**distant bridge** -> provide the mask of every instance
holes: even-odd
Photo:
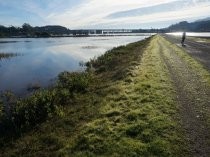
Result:
[[[79,29],[81,30],[71,30],[71,34],[76,35],[86,35],[84,36],[89,35],[104,35],[102,34],[106,35],[107,33],[107,35],[116,34],[131,33],[156,33],[165,32],[157,29],[88,29],[90,30],[86,29],[87,30],[83,29]]]
[[[103,31],[102,29],[102,34],[109,34],[122,33],[132,33],[132,30],[128,29],[104,29]]]
[[[97,34],[111,34],[126,33],[132,33],[133,30],[129,29],[92,29],[90,30],[72,30],[72,34],[78,35],[82,35]]]

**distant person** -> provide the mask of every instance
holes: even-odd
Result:
[[[183,32],[181,44],[183,45],[181,46],[186,46],[184,44],[186,37],[186,32]]]

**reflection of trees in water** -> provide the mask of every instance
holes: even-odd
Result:
[[[0,60],[4,59],[8,59],[12,57],[22,56],[20,55],[22,54],[14,53],[0,53]]]

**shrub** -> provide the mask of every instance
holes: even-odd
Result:
[[[11,120],[16,129],[18,129],[18,130],[23,128],[33,126],[43,121],[48,117],[52,115],[56,108],[55,100],[56,94],[55,90],[50,91],[46,90],[42,91],[40,91],[35,93],[31,96],[22,100],[17,101],[14,108],[11,112],[11,116],[12,116]]]
[[[30,130],[31,128],[44,121],[48,118],[54,115],[63,116],[64,114],[62,111],[62,106],[70,103],[73,93],[78,92],[85,92],[90,83],[91,77],[90,73],[84,72],[75,72],[71,73],[67,72],[64,72],[59,75],[58,85],[51,89],[45,90],[36,91],[30,96],[26,98],[20,99],[14,99],[12,94],[8,93],[4,95],[7,101],[8,101],[6,105],[10,107],[8,111],[4,111],[4,106],[0,100],[0,127],[3,131],[2,134],[7,133],[6,129],[11,131],[8,131],[13,134],[18,134],[24,131]]]
[[[73,73],[67,72],[61,72],[63,73],[59,74],[58,79],[58,86],[61,88],[68,89],[70,93],[77,92],[85,92],[90,83],[91,77],[90,73],[84,72],[71,72]]]

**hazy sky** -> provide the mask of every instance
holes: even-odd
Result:
[[[170,24],[185,20],[189,21],[193,21],[201,18],[210,17],[210,0],[0,0],[0,25],[4,25],[8,26],[10,25],[21,26],[24,22],[29,23],[33,26],[48,25],[62,25],[67,27],[71,29],[80,28],[157,28],[166,27]]]

